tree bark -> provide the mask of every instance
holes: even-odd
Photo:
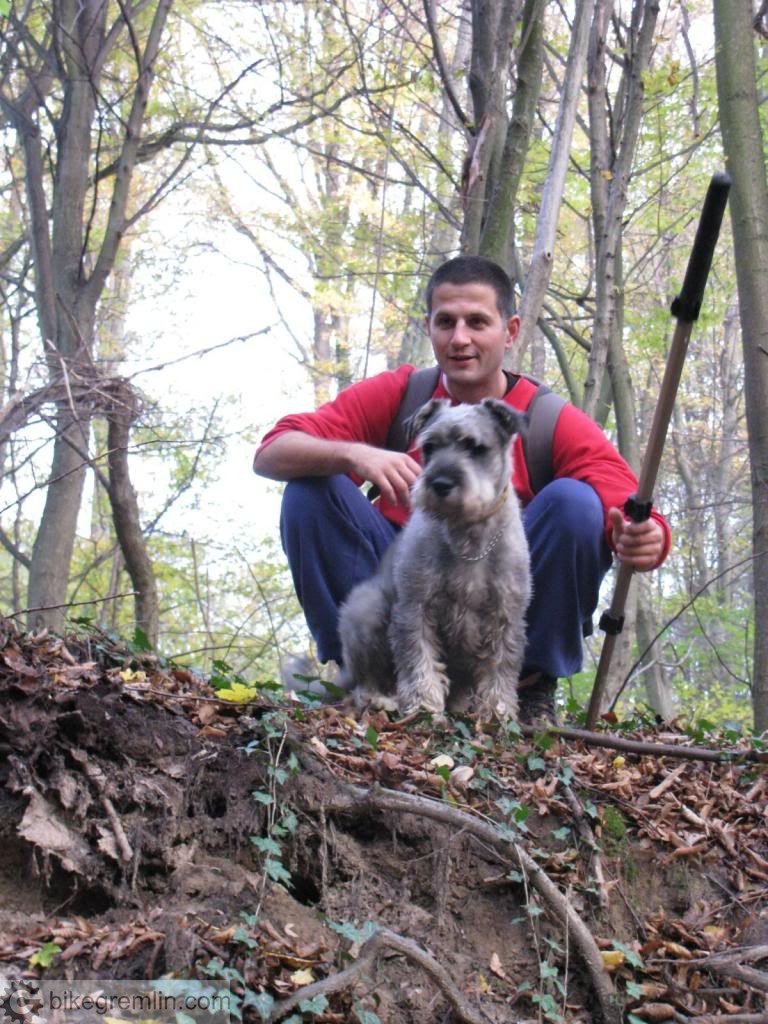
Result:
[[[721,128],[727,168],[734,183],[729,197],[744,353],[746,410],[752,480],[755,620],[753,687],[754,722],[757,733],[768,729],[768,288],[768,189],[758,102],[755,51],[751,4],[714,0],[717,82]]]
[[[511,117],[507,128],[498,180],[491,184],[489,203],[479,243],[479,253],[495,261],[509,270],[512,265],[512,253],[514,245],[514,214],[518,191],[536,113],[541,86],[543,63],[544,34],[543,17],[546,0],[526,0],[522,16],[521,41],[517,64],[516,84]]]
[[[621,140],[614,158],[606,149],[608,134],[603,119],[607,116],[604,94],[602,103],[598,102],[600,91],[604,89],[605,75],[592,68],[590,72],[590,120],[592,136],[596,141],[591,173],[597,256],[596,281],[596,315],[583,402],[584,411],[598,420],[602,419],[599,401],[606,370],[610,361],[616,373],[611,382],[623,381],[626,376],[622,342],[617,330],[617,298],[622,284],[617,278],[617,264],[630,175],[643,109],[643,74],[649,66],[659,8],[658,0],[647,0],[634,8],[630,44],[619,95],[627,97],[613,126],[620,131]],[[632,408],[616,412],[623,418],[625,434],[634,429]],[[593,32],[592,53],[597,60],[605,60],[605,51]],[[601,7],[597,13],[602,20],[606,13]],[[611,160],[610,166],[600,166],[607,157]],[[622,389],[622,395],[631,394],[631,387]]]
[[[520,335],[514,350],[515,361],[518,367],[533,334],[550,281],[557,226],[564,190],[578,103],[580,98],[589,37],[589,28],[596,0],[580,0],[577,6],[560,102],[538,220],[533,250],[527,275],[520,310],[521,324]]]
[[[41,339],[52,383],[92,367],[96,311],[128,224],[128,201],[155,64],[172,0],[155,0],[144,37],[125,9],[112,27],[108,23],[109,6],[100,0],[54,0],[48,34],[28,49],[36,26],[11,19],[15,54],[33,53],[26,63],[20,60],[13,76],[6,76],[0,101],[18,134],[24,155],[30,236],[35,266],[35,293]],[[87,461],[91,407],[64,403],[58,406],[51,471],[42,518],[32,553],[27,592],[31,626],[60,630],[63,624],[71,559]],[[105,61],[123,36],[129,39],[136,65],[133,92],[118,149],[108,211],[100,233],[94,230],[96,212],[106,204],[93,193],[92,143],[98,106],[102,99],[100,87]],[[43,155],[43,127],[54,109],[57,113],[55,137],[48,140],[52,176]],[[20,82],[15,96],[6,90]]]
[[[473,131],[463,173],[462,192],[464,207],[464,218],[461,241],[462,253],[478,253],[489,202],[502,167],[508,120],[506,101],[511,40],[520,5],[519,0],[472,0],[472,47],[469,83],[474,112]]]
[[[113,404],[108,413],[108,439],[109,494],[116,534],[135,593],[135,620],[137,628],[143,631],[151,648],[157,647],[159,621],[159,606],[155,576],[144,540],[136,494],[130,479],[128,460],[131,427],[138,413],[137,396],[127,381],[119,381],[113,391]]]

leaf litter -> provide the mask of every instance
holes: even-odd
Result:
[[[263,726],[278,706],[290,748],[302,752],[304,769],[286,785],[280,801],[292,807],[295,787],[320,785],[305,766],[310,759],[330,784],[385,788],[442,800],[470,815],[496,824],[529,850],[589,925],[629,1012],[637,1020],[711,1020],[768,1013],[768,789],[764,764],[735,761],[716,763],[611,751],[578,742],[477,730],[472,721],[432,722],[426,715],[404,724],[379,711],[356,716],[346,707],[279,702],[269,690],[244,703],[222,700],[208,680],[98,633],[61,638],[48,634],[26,635],[5,619],[0,631],[0,749],[6,755],[0,775],[8,859],[19,871],[0,880],[10,889],[22,876],[39,909],[14,911],[11,899],[0,910],[0,972],[17,976],[198,976],[204,968],[239,970],[245,990],[278,1000],[341,969],[357,945],[328,924],[333,914],[351,922],[365,913],[456,959],[464,991],[482,1005],[488,1020],[538,1019],[544,1005],[549,1019],[592,1020],[588,994],[566,952],[567,934],[537,911],[523,878],[457,839],[402,821],[356,823],[375,838],[324,820],[321,792],[312,818],[306,793],[296,797],[299,826],[282,840],[287,885],[271,880],[248,838],[268,834],[270,804],[251,797],[258,788],[274,801],[274,765],[248,756],[249,744],[274,751],[275,740]],[[314,1020],[346,1022],[376,1011],[384,1021],[417,1020],[434,994],[402,967],[403,997],[393,1002],[369,985],[364,1006],[354,992],[337,992]],[[447,939],[484,899],[505,915],[515,905],[529,949],[511,951],[493,935],[490,916],[469,936],[470,950],[461,960]],[[412,864],[427,861],[434,899],[410,892],[397,907],[397,887],[417,888]],[[663,737],[648,728],[630,734],[636,740],[688,745],[688,735],[665,728]],[[749,747],[746,738],[731,746],[735,754]]]

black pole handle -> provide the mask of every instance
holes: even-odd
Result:
[[[731,185],[731,178],[727,173],[721,172],[712,176],[703,207],[681,292],[672,302],[671,313],[677,319],[687,323],[693,323],[698,319],[704,291],[711,266],[715,246],[718,238]]]

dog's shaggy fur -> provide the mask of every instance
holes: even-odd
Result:
[[[420,706],[439,714],[445,709],[475,711],[488,720],[492,715],[517,718],[517,684],[525,645],[525,612],[530,599],[529,557],[517,498],[511,487],[511,440],[526,424],[526,417],[501,401],[488,399],[477,405],[452,406],[445,400],[431,400],[414,416],[414,428],[425,466],[413,490],[413,516],[387,552],[375,577],[353,588],[339,615],[345,673],[356,685],[358,704],[369,702],[407,714]]]

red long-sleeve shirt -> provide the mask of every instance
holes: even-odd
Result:
[[[319,438],[363,443],[385,448],[388,434],[404,396],[408,380],[416,367],[406,364],[393,371],[384,372],[355,384],[341,391],[336,398],[314,411],[285,416],[265,435],[258,450],[262,450],[280,435],[289,431],[300,431]],[[572,404],[565,404],[557,421],[552,442],[552,462],[554,478],[570,478],[589,483],[598,494],[605,512],[606,539],[612,547],[612,531],[607,515],[609,507],[622,508],[627,498],[635,492],[637,484],[635,475],[596,423]],[[512,484],[523,506],[530,502],[533,496],[521,440],[518,436],[514,443],[514,465]],[[521,376],[502,400],[522,411],[527,411],[536,391],[536,384]],[[393,505],[380,498],[377,505],[384,516],[401,527],[409,517],[409,509],[400,505]],[[659,565],[667,557],[671,541],[670,528],[663,517],[654,509],[651,516],[662,526],[665,536],[664,550]],[[444,387],[441,376],[432,397],[452,399]],[[414,445],[409,453],[418,460],[418,451]]]

